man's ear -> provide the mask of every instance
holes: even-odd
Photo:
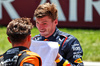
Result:
[[[58,19],[56,19],[54,20],[56,25],[58,25]]]
[[[11,44],[11,41],[9,37],[7,37],[8,40]]]
[[[28,35],[28,41],[31,41],[31,35],[32,34]]]

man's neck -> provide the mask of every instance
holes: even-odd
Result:
[[[15,43],[17,44],[12,44],[12,47],[17,47],[21,46],[25,47],[30,48],[26,46],[28,45],[24,43],[25,44],[19,43]]]

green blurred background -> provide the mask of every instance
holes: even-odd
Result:
[[[82,47],[84,55],[83,53],[83,61],[100,61],[100,29],[78,29],[64,28],[58,28],[62,31],[68,33],[76,37],[79,41]],[[10,43],[8,42],[6,32],[6,27],[2,26],[0,26],[0,54],[2,54],[7,50],[12,47]],[[38,34],[39,34],[39,32],[37,28],[35,26],[32,30],[32,37]]]

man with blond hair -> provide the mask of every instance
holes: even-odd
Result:
[[[57,66],[83,66],[82,58],[83,52],[80,44],[78,40],[73,36],[67,33],[65,33],[61,31],[57,28],[58,22],[58,11],[55,5],[56,4],[45,3],[40,5],[39,5],[35,11],[34,15],[36,19],[36,26],[38,29],[40,33],[41,34],[34,36],[36,37],[31,38],[36,41],[49,41],[58,42],[59,46],[59,52],[55,60],[57,64]]]

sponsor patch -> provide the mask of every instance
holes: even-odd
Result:
[[[82,63],[82,62],[81,58],[76,59],[74,62],[77,63]]]

